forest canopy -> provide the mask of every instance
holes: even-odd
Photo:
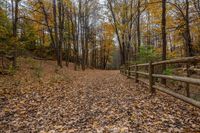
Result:
[[[179,57],[199,55],[200,45],[200,4],[199,0],[101,0],[103,1],[95,0],[1,0],[0,5],[0,55],[5,58],[12,60],[12,68],[17,67],[17,57],[22,56],[26,57],[29,56],[40,59],[47,59],[56,60],[58,66],[63,67],[63,61],[66,60],[66,66],[68,66],[69,62],[73,62],[76,70],[80,67],[84,70],[90,67],[104,69],[115,69],[124,64],[138,62],[145,62],[170,59]],[[7,67],[3,63],[2,68]]]

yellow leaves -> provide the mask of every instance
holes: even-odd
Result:
[[[71,0],[64,0],[64,2],[67,6],[69,8],[73,8],[73,6]]]
[[[147,9],[153,18],[160,18],[162,9],[161,7],[161,3],[160,2],[156,3],[157,0],[150,0],[150,2],[148,3],[153,3],[155,4],[148,4]]]
[[[101,28],[101,41],[102,43],[100,45],[100,50],[103,54],[108,60],[109,63],[111,56],[114,49],[114,42],[113,40],[114,36],[114,32],[115,32],[113,28],[112,24],[108,23],[102,23]]]
[[[113,26],[109,23],[103,23],[102,25],[102,29],[103,29],[105,34],[109,36],[112,36],[113,38],[114,31]]]
[[[103,23],[102,26],[104,42],[103,42],[105,46],[109,49],[111,49],[113,44],[114,30],[112,25],[108,23]]]
[[[111,41],[113,38],[114,34],[114,30],[112,25],[108,23],[103,23],[102,26],[104,40],[109,41]]]

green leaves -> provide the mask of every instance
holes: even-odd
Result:
[[[4,42],[4,40],[5,42],[7,38],[8,40],[9,34],[11,34],[11,23],[7,16],[5,11],[2,9],[0,9],[0,44]]]
[[[173,73],[173,69],[169,68],[167,68],[163,73],[163,74],[168,75],[172,75]]]
[[[151,46],[141,46],[139,55],[138,56],[138,60],[135,62],[140,63],[147,63],[151,61],[154,61],[159,59],[158,53],[156,53],[155,49]]]

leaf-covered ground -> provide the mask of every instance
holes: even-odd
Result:
[[[135,84],[133,80],[130,80],[123,76],[117,71],[86,70],[85,72],[80,71],[76,72],[71,69],[73,68],[64,68],[61,70],[55,67],[55,62],[31,61],[27,59],[21,61],[21,66],[19,71],[13,76],[0,76],[0,132],[10,132],[29,133],[27,132],[55,133],[59,132],[64,133],[130,133],[139,132],[143,133],[148,132],[200,132],[200,110],[172,97],[162,93],[157,92],[156,96],[151,96],[147,88],[142,85]]]

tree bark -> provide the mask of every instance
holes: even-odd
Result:
[[[186,23],[185,34],[186,48],[186,56],[193,56],[192,45],[191,41],[190,28],[190,24],[189,19],[190,21],[189,14],[189,2],[190,1],[186,0],[186,16],[185,17],[186,21],[185,19]]]
[[[137,41],[138,45],[137,52],[140,53],[141,39],[140,25],[140,15],[141,17],[140,7],[141,5],[140,0],[138,0],[137,11],[137,35],[138,43]]]
[[[167,45],[166,30],[166,0],[162,0],[162,26],[161,24],[162,32],[162,59],[163,61],[166,60],[166,49]],[[163,64],[162,67],[162,71],[163,73],[166,69],[166,64]],[[166,79],[162,79],[162,84],[165,84],[166,86]]]
[[[58,52],[58,64],[62,69],[62,53],[63,39],[64,25],[64,13],[63,0],[58,0],[58,12],[59,16],[58,14],[59,22],[59,37]]]
[[[55,45],[56,49],[56,53],[57,65],[61,67],[62,67],[60,63],[60,55],[59,57],[60,54],[59,45],[58,30],[57,15],[57,1],[55,0],[53,0],[53,13],[54,27],[55,42],[56,47]]]
[[[17,38],[17,30],[18,16],[18,5],[19,7],[18,3],[19,5],[19,0],[13,0],[15,1],[11,0],[12,6],[12,13],[13,27],[13,36],[16,40]],[[13,68],[16,68],[17,64],[17,44],[14,44],[13,57],[13,65],[12,63]],[[15,2],[15,7],[14,5]]]

